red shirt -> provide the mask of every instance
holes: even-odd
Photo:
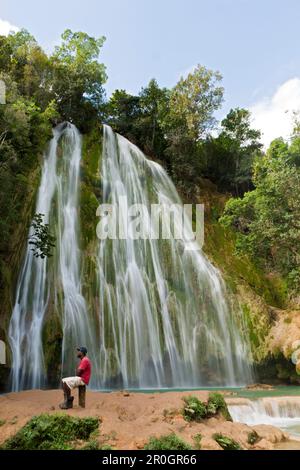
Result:
[[[84,356],[81,360],[78,368],[82,371],[81,378],[86,385],[88,385],[90,380],[91,372],[91,362],[88,357]]]

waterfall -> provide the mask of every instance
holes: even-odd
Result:
[[[36,205],[36,213],[42,213],[56,239],[53,258],[36,259],[28,246],[17,284],[15,303],[9,327],[9,338],[12,354],[12,389],[39,388],[47,384],[47,372],[44,358],[43,335],[46,320],[53,322],[54,315],[59,319],[62,336],[62,374],[74,374],[74,351],[77,345],[86,345],[93,365],[91,388],[129,387],[144,388],[217,386],[236,386],[251,382],[250,352],[241,313],[229,300],[220,273],[209,261],[201,250],[188,250],[186,241],[171,239],[97,239],[95,213],[95,238],[88,253],[82,249],[79,218],[80,190],[81,136],[72,124],[63,124],[55,128],[44,161]],[[151,229],[150,207],[152,203],[168,206],[182,203],[171,180],[160,165],[146,158],[138,148],[104,125],[103,150],[101,159],[102,200],[98,202],[117,204],[121,197],[126,197],[129,205],[142,203]],[[178,224],[180,215],[175,210],[174,225]],[[85,262],[89,259],[89,269],[87,273]]]
[[[266,424],[272,425],[288,431],[292,434],[300,436],[300,399],[297,397],[267,397],[252,400],[248,399],[238,399],[235,403],[235,399],[228,399],[227,404],[231,415],[234,421],[244,423],[249,425]]]
[[[202,251],[190,251],[182,240],[169,239],[111,239],[100,240],[98,261],[100,308],[101,385],[148,388],[153,387],[196,387],[202,385],[238,385],[250,381],[249,352],[245,339],[240,331],[242,323],[238,310],[229,309],[224,285],[219,272],[208,260]],[[104,125],[104,138],[102,162],[103,202],[117,205],[121,197],[127,197],[128,206],[142,203],[148,223],[151,227],[150,205],[154,202],[168,206],[182,204],[173,183],[160,165],[146,158],[143,153],[126,139],[114,133],[110,127]],[[174,213],[174,225],[178,224],[182,213]]]
[[[78,195],[81,152],[81,137],[75,126],[68,123],[57,126],[53,131],[53,136],[44,159],[41,181],[37,197],[36,212],[44,214],[44,222],[50,224],[51,231],[55,231],[56,239],[55,260],[35,258],[29,244],[25,256],[25,260],[18,280],[15,305],[13,310],[9,327],[9,339],[12,352],[12,391],[27,388],[41,388],[46,382],[42,337],[43,325],[50,303],[50,293],[54,298],[55,309],[60,311],[63,333],[62,356],[62,370],[68,370],[68,363],[73,364],[74,349],[81,341],[90,345],[94,344],[87,315],[85,301],[81,293],[80,268],[80,252],[78,242]]]

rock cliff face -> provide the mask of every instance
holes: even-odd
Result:
[[[15,201],[16,206],[20,206],[17,222],[13,228],[9,243],[8,248],[5,252],[0,252],[0,339],[6,344],[6,358],[7,366],[0,365],[0,390],[6,387],[9,373],[9,367],[11,359],[7,336],[8,329],[10,318],[14,303],[15,290],[19,271],[22,264],[25,248],[27,244],[28,228],[33,215],[35,203],[35,197],[39,182],[40,176],[40,172],[39,157],[37,157],[36,165],[27,176],[26,186],[27,184],[26,197],[20,201]],[[16,200],[18,196],[16,193]]]
[[[300,311],[288,301],[284,282],[275,274],[265,274],[246,257],[241,257],[235,254],[234,243],[234,234],[220,225],[218,219],[222,212],[227,196],[218,192],[212,183],[206,180],[199,180],[199,192],[192,201],[181,195],[184,202],[200,202],[205,204],[205,239],[204,250],[214,265],[220,269],[227,285],[233,303],[239,303],[245,317],[249,333],[252,352],[258,379],[262,381],[280,380],[289,383],[300,383],[300,376],[297,375],[295,366],[290,359],[294,349],[293,343],[300,339]],[[96,210],[101,200],[101,179],[99,157],[101,160],[102,137],[101,126],[83,137],[83,155],[81,171],[80,215],[82,255],[83,263],[82,270],[84,274],[83,293],[92,309],[95,294],[96,281],[90,273],[94,272],[95,234],[97,222]],[[8,344],[7,332],[14,301],[15,287],[27,243],[28,227],[35,208],[35,195],[39,184],[40,168],[37,161],[37,165],[30,175],[30,188],[20,210],[19,221],[11,238],[9,253],[0,254],[1,261],[0,308],[0,338]],[[60,345],[62,340],[61,321],[55,309],[54,304],[50,302],[45,322],[43,336],[46,366],[51,384],[57,383],[59,371],[52,372],[52,364],[60,360]],[[10,362],[9,348],[7,348],[8,368],[0,368],[0,385],[2,389],[7,381]]]

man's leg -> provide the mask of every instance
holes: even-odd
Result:
[[[71,391],[69,387],[66,383],[62,381],[62,385],[64,394],[66,397],[66,398],[70,398],[71,394]]]
[[[64,402],[59,405],[60,408],[63,409],[68,409],[73,407],[73,403],[74,397],[71,397],[71,390],[68,385],[64,382],[62,380],[62,386],[64,394]]]

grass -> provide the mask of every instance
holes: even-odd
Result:
[[[68,450],[76,448],[77,441],[88,441],[92,433],[98,430],[99,424],[99,419],[91,417],[83,418],[79,418],[57,413],[58,414],[42,414],[34,417],[12,437],[3,444],[2,449],[11,450]],[[94,441],[89,443],[90,446],[95,446]]]
[[[213,435],[213,439],[225,450],[242,450],[242,449],[238,442],[237,442],[233,439],[229,437],[219,433]]]
[[[199,433],[197,434],[193,437],[194,443],[194,447],[196,450],[200,450],[201,449],[201,445],[202,435]]]
[[[178,437],[175,433],[170,433],[172,434],[160,436],[159,438],[153,437],[150,438],[148,442],[144,447],[145,450],[191,450],[192,448],[191,446]]]
[[[207,403],[200,401],[197,397],[193,396],[189,396],[183,398],[185,405],[183,409],[183,414],[184,418],[188,421],[194,421],[199,422],[203,420],[203,419],[207,419],[218,414],[222,414],[225,419],[232,422],[232,419],[229,412],[225,401],[223,395],[217,392],[213,392],[209,394],[208,402]]]

